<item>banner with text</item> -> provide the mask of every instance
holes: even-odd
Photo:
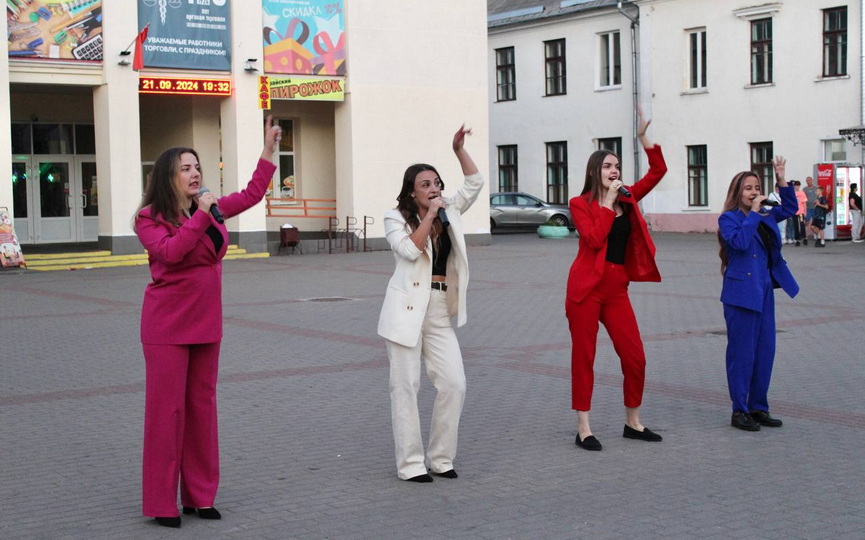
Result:
[[[261,76],[260,83],[259,107],[263,109],[269,109],[271,100],[297,100],[320,101],[344,101],[344,80],[337,78],[320,78],[299,76],[285,77]]]
[[[266,73],[321,75],[346,75],[345,56],[343,0],[263,0],[263,28],[264,68]]]
[[[187,2],[159,0],[138,0],[138,17],[139,29],[150,23],[148,35],[143,47],[144,67],[177,68],[188,70],[214,70],[231,71],[230,45],[230,0],[198,0],[194,2]]]

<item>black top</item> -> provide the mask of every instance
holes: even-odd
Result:
[[[205,231],[207,235],[211,240],[214,246],[216,253],[218,253],[223,245],[224,241],[220,231],[211,223],[207,230]],[[190,209],[190,216],[198,209],[197,204],[193,203]]]
[[[862,200],[861,196],[857,193],[851,192],[849,198],[851,201],[855,201],[856,206],[860,211],[862,208]],[[852,210],[852,205],[851,208]]]
[[[767,265],[770,269],[772,265],[771,255],[772,253],[771,247],[772,233],[768,226],[762,222],[758,226],[758,232],[761,238],[767,253]]]
[[[627,216],[624,212],[623,214],[615,218],[608,237],[608,243],[606,255],[606,261],[616,264],[625,265],[625,254],[627,242],[631,229],[631,225]]]
[[[450,254],[452,248],[451,239],[450,239],[446,229],[444,229],[433,244],[432,275],[439,276],[446,276],[447,260]],[[436,249],[436,244],[438,244],[438,249]]]

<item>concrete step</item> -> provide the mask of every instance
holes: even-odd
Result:
[[[119,255],[111,255],[111,251],[93,251],[89,252],[46,254],[34,254],[30,255],[24,254],[27,269],[38,271],[73,270],[97,268],[144,265],[148,264],[147,254]],[[229,245],[227,252],[224,259],[241,259],[264,258],[270,257],[268,253],[249,253],[235,245]]]

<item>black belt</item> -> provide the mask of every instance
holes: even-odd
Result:
[[[447,285],[443,282],[438,282],[435,281],[431,282],[431,288],[443,291],[447,291]]]

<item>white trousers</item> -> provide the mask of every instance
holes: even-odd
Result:
[[[861,239],[860,232],[863,224],[862,213],[861,211],[851,209],[850,212],[851,216],[852,226],[851,231],[853,240],[857,240]]]
[[[438,474],[452,469],[457,447],[459,421],[465,397],[466,383],[460,347],[447,313],[446,295],[443,291],[432,290],[428,309],[422,327],[419,343],[414,347],[406,347],[390,341],[386,341],[388,355],[390,363],[390,379],[389,386],[396,461],[399,478],[404,480],[427,473],[427,467]],[[417,401],[417,395],[420,385],[421,358],[423,357],[428,377],[436,390],[427,452],[425,460]]]

